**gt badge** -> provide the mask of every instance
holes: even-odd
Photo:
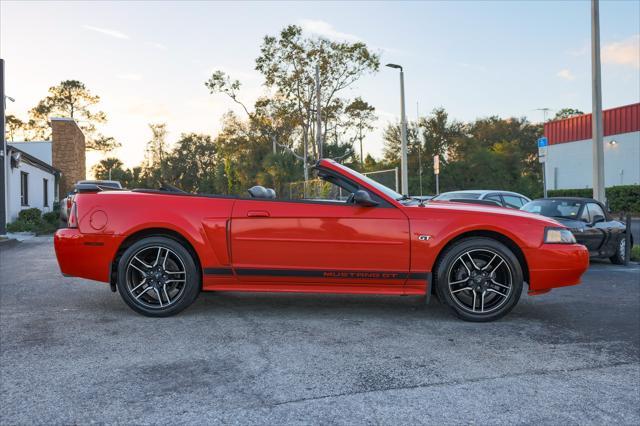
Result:
[[[423,241],[427,241],[431,239],[431,236],[429,235],[419,235],[418,238],[418,240]]]

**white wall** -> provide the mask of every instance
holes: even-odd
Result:
[[[14,221],[17,217],[20,210],[29,208],[36,207],[45,212],[51,211],[53,207],[54,197],[55,178],[54,175],[41,169],[21,161],[19,167],[12,169],[8,163],[8,180],[7,184],[8,192],[8,204],[7,208],[8,216],[8,222]],[[21,206],[20,171],[28,172],[28,206]],[[43,180],[48,178],[48,207],[44,207]]]
[[[592,188],[592,140],[586,140],[550,145],[548,149],[546,167],[547,189],[561,189]],[[604,151],[605,187],[634,184],[640,184],[640,132],[627,133],[604,137]],[[616,141],[616,144],[610,144],[609,141]]]

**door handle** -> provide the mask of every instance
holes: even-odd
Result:
[[[252,210],[247,212],[247,217],[269,217],[270,215],[268,211],[260,210]]]

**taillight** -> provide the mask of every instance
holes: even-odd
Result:
[[[78,226],[77,208],[77,204],[74,202],[72,202],[71,209],[69,210],[69,214],[68,218],[67,225],[70,228],[77,228]]]

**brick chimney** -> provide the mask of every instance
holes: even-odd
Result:
[[[52,135],[52,166],[61,171],[62,175],[60,179],[59,188],[60,197],[64,198],[68,192],[72,191],[74,186],[77,181],[86,179],[86,174],[85,137],[78,125],[72,118],[57,118],[51,117]]]

